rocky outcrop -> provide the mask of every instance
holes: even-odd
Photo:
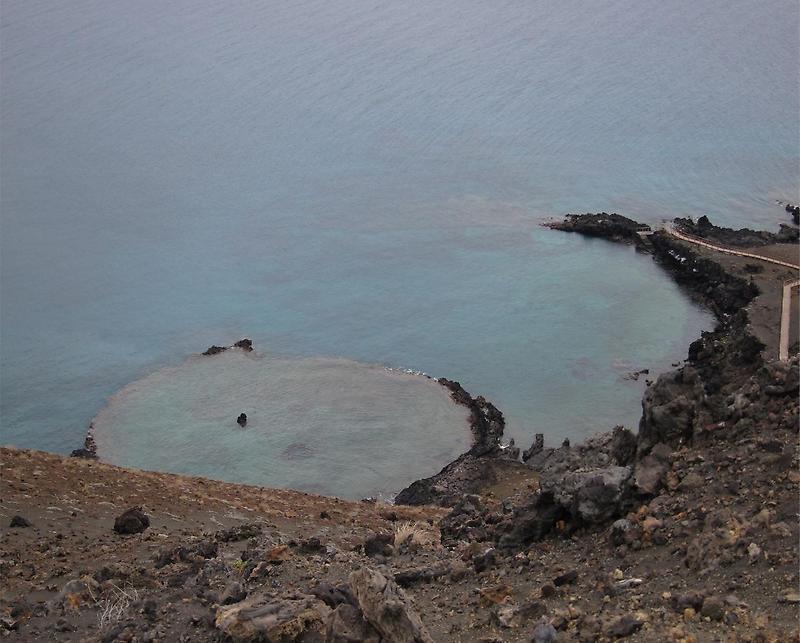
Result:
[[[788,202],[785,207],[786,212],[790,214],[795,225],[800,225],[800,206],[796,206]]]
[[[70,456],[87,459],[97,459],[97,446],[93,434],[93,427],[90,423],[90,425],[85,438],[83,447],[72,451]]]
[[[267,594],[260,594],[228,607],[221,607],[217,612],[215,620],[216,627],[233,641],[245,643],[264,641],[291,641],[312,643],[324,641],[327,627],[326,623],[331,613],[331,609],[314,596],[295,594],[284,597]]]
[[[216,355],[228,350],[228,347],[212,345],[201,354],[207,356],[211,356]]]
[[[473,444],[469,451],[447,465],[438,473],[428,478],[418,480],[399,492],[395,498],[395,503],[409,505],[434,504],[442,506],[452,506],[463,494],[476,492],[495,479],[494,468],[504,454],[499,444],[503,434],[505,422],[502,412],[481,396],[474,398],[456,381],[441,378],[437,381],[450,391],[452,399],[458,404],[466,407],[470,413],[470,427],[473,438]]]
[[[480,395],[474,398],[457,381],[439,378],[438,382],[450,391],[452,399],[458,404],[466,407],[470,412],[470,426],[473,436],[473,444],[469,452],[473,455],[478,456],[486,454],[496,449],[503,434],[505,422],[502,412]]]
[[[395,499],[395,504],[410,505],[419,505],[432,504],[445,507],[451,506],[459,500],[464,493],[477,493],[497,479],[495,472],[495,459],[489,453],[479,457],[468,452],[460,456],[455,460],[447,465],[435,475],[416,481],[398,493]]]
[[[703,215],[695,222],[690,218],[677,218],[673,221],[679,229],[687,234],[726,246],[745,247],[762,246],[777,243],[798,243],[798,230],[789,226],[781,225],[780,232],[776,234],[764,231],[757,231],[745,228],[737,230],[714,225],[707,216]]]
[[[377,571],[365,567],[350,573],[347,586],[342,590],[318,586],[313,594],[283,594],[261,593],[218,609],[215,620],[216,627],[231,640],[238,642],[275,641],[317,643],[371,642],[390,641],[398,643],[433,643],[433,640],[403,591],[395,582]]]
[[[654,233],[650,239],[656,260],[668,271],[679,284],[687,289],[711,309],[718,318],[740,312],[758,295],[758,288],[750,282],[729,273],[721,266],[712,260],[702,257],[684,244],[665,233]]]
[[[213,356],[221,353],[233,348],[238,348],[245,352],[249,352],[253,351],[253,341],[247,338],[243,338],[230,346],[224,346],[212,345],[201,354],[205,356]]]
[[[349,585],[365,618],[380,634],[385,640],[400,643],[433,643],[433,640],[403,591],[396,583],[374,570],[363,568],[350,574]]]
[[[253,344],[252,340],[247,338],[243,338],[233,344],[233,347],[241,349],[246,352],[251,352],[253,349]]]
[[[569,232],[576,232],[588,236],[598,237],[621,242],[638,244],[642,243],[639,232],[650,231],[649,226],[615,213],[603,213],[567,214],[563,221],[544,224],[552,229]]]

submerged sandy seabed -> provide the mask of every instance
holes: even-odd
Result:
[[[467,411],[451,401],[448,391],[427,377],[339,358],[271,358],[234,350],[213,357],[193,356],[178,367],[161,369],[125,387],[113,397],[92,423],[100,457],[112,463],[146,469],[192,474],[239,482],[296,489],[350,498],[393,494],[417,478],[430,474],[470,447]],[[245,428],[240,427],[235,420],[244,411],[249,419]]]

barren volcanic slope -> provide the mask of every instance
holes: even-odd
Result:
[[[118,468],[91,460],[9,449],[1,450],[0,629],[10,640],[195,641],[612,641],[797,641],[798,588],[798,356],[784,362],[766,359],[747,317],[770,284],[769,272],[752,285],[733,263],[728,264],[659,233],[644,247],[718,314],[719,326],[691,345],[687,363],[648,386],[639,436],[620,428],[578,445],[548,448],[536,443],[519,463],[517,450],[497,448],[492,441],[408,493],[448,506],[390,506]]]

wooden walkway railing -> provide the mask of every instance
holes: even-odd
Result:
[[[792,313],[791,300],[792,289],[800,286],[800,279],[791,279],[784,281],[782,294],[779,345],[779,360],[784,361],[788,360],[789,354],[791,318]],[[800,270],[800,265],[795,264],[749,252],[739,250],[710,243],[704,240],[682,232],[672,227],[667,227],[666,231],[673,236],[684,241],[705,247],[723,253],[755,259],[795,270]],[[794,313],[800,314],[799,310]]]

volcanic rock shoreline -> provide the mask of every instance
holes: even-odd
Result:
[[[642,401],[643,411],[638,436],[626,438],[637,445],[630,453],[644,459],[653,446],[661,442],[671,447],[678,447],[692,439],[694,422],[707,418],[699,403],[720,405],[719,394],[753,375],[763,362],[760,355],[764,347],[748,330],[748,318],[745,309],[760,292],[751,281],[731,273],[712,260],[701,256],[663,231],[653,233],[649,226],[615,213],[604,213],[570,214],[561,222],[545,224],[550,228],[635,245],[639,251],[650,253],[654,258],[690,296],[710,309],[717,319],[717,327],[691,344],[686,366],[663,375],[646,392]],[[498,480],[498,469],[513,467],[520,450],[500,448],[503,415],[499,413],[499,431],[494,431],[475,448],[462,455],[433,476],[413,483],[396,496],[398,504],[437,504],[441,506],[453,506],[464,493],[477,493]],[[745,229],[737,231],[715,227],[704,215],[697,224],[688,219],[675,219],[676,225],[710,239],[740,246],[781,242],[786,239],[796,242],[796,235],[785,234],[777,235]],[[592,441],[593,448],[583,457],[584,448],[545,451],[551,459],[557,453],[568,453],[572,469],[595,465],[596,441],[609,443],[620,434],[617,428],[613,433],[602,434]],[[535,444],[525,452],[527,465],[535,470],[541,470],[542,456],[529,460],[530,454],[543,452],[543,446]],[[458,394],[453,397],[469,407],[472,399],[458,384]],[[634,465],[635,458],[622,458],[611,455],[608,459],[620,466]],[[622,513],[624,503],[614,513]],[[563,474],[565,468],[559,467],[558,475]],[[553,511],[553,522],[560,513]],[[711,402],[705,398],[716,395]]]
[[[753,324],[756,316],[774,317],[767,291],[792,273],[780,267],[750,267],[749,260],[722,258],[618,215],[575,215],[552,227],[631,244],[650,254],[692,295],[715,311],[718,326],[691,344],[685,364],[659,377],[645,392],[638,435],[620,426],[578,444],[547,448],[541,435],[522,456],[515,445],[502,446],[503,414],[483,398],[470,396],[457,381],[438,380],[469,411],[474,447],[433,477],[415,482],[397,496],[397,504],[345,501],[295,492],[113,467],[89,456],[68,458],[34,451],[0,449],[0,634],[12,640],[159,641],[446,642],[677,641],[781,642],[798,640],[798,406],[800,375],[796,353],[786,363],[770,358],[770,339]]]

